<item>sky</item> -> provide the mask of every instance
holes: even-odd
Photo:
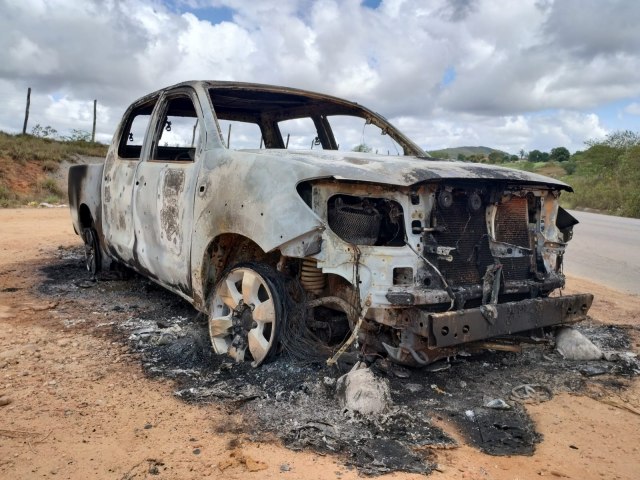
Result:
[[[573,152],[585,148],[584,142],[623,128],[640,132],[640,2],[629,0],[519,0],[514,2],[479,0],[0,0],[0,130],[19,133],[23,125],[27,88],[32,87],[29,127],[50,125],[62,135],[69,135],[72,129],[91,131],[94,99],[98,101],[97,141],[109,142],[126,106],[147,93],[185,80],[202,79],[260,82],[323,92],[361,103],[386,117],[426,150],[460,146],[491,146],[511,153],[564,146]]]

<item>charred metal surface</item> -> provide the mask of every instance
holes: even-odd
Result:
[[[101,206],[100,185],[104,164],[91,164],[89,165],[75,165],[70,167],[68,181],[68,193],[69,203],[74,229],[79,235],[83,228],[94,226],[99,235],[102,235]],[[87,211],[87,215],[83,214],[83,211]]]
[[[425,323],[429,321],[436,348],[448,347],[478,340],[554,325],[573,323],[584,320],[593,300],[593,296],[589,294],[547,298],[540,298],[496,305],[497,316],[493,323],[488,321],[482,307],[453,312],[423,315]]]
[[[180,218],[179,211],[179,200],[185,186],[185,173],[181,170],[170,170],[165,173],[162,190],[164,200],[160,210],[161,226],[161,234],[168,243],[177,247],[182,245],[182,230],[179,223]],[[177,253],[180,253],[181,249],[177,248]]]
[[[569,186],[552,178],[496,166],[432,159],[381,116],[357,104],[326,95],[283,87],[227,82],[186,82],[148,95],[130,106],[115,134],[104,165],[70,169],[69,193],[74,227],[77,232],[93,221],[102,247],[109,257],[130,267],[180,295],[203,312],[224,271],[243,261],[260,262],[301,289],[293,301],[312,305],[308,326],[343,324],[356,330],[351,339],[385,352],[396,362],[420,366],[453,353],[457,345],[519,330],[574,321],[587,310],[567,315],[568,300],[540,299],[564,284],[562,258],[576,220],[559,207],[560,191],[572,191]],[[351,116],[364,125],[375,125],[401,148],[397,157],[339,150],[331,119],[334,115]],[[234,150],[218,123],[222,120],[250,122],[256,127],[266,148]],[[289,150],[278,122],[306,119],[315,129],[311,150]],[[188,142],[168,143],[162,133],[171,131],[170,117],[190,121]],[[436,337],[436,325],[461,333],[468,319],[479,323],[453,340]],[[350,306],[347,321],[339,299]]]

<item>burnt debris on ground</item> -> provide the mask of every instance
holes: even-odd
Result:
[[[382,414],[366,416],[343,410],[336,398],[336,380],[350,368],[355,356],[349,355],[336,367],[327,367],[324,363],[302,364],[283,355],[273,362],[253,369],[249,362],[235,364],[228,357],[213,355],[208,336],[206,318],[181,299],[137,275],[127,280],[116,274],[105,274],[93,283],[84,268],[81,248],[58,250],[58,259],[41,268],[46,277],[38,287],[39,293],[51,299],[66,300],[82,306],[88,313],[82,318],[65,314],[64,301],[57,314],[66,327],[87,329],[95,333],[114,336],[139,354],[143,367],[149,376],[174,379],[174,394],[186,402],[203,403],[217,402],[244,418],[244,436],[257,442],[276,437],[293,450],[309,449],[322,454],[335,454],[368,476],[397,471],[428,473],[434,468],[433,449],[455,447],[455,441],[437,426],[452,422],[470,444],[492,455],[531,455],[541,439],[523,404],[546,401],[559,392],[584,392],[588,384],[599,383],[607,388],[624,388],[627,377],[640,374],[640,365],[636,357],[629,353],[631,346],[627,329],[590,321],[576,327],[604,351],[606,360],[579,362],[565,360],[553,350],[552,336],[541,338],[535,343],[523,343],[521,353],[492,351],[466,356],[461,355],[423,369],[406,369],[379,359],[369,365],[374,374],[387,379],[391,388],[392,407]]]

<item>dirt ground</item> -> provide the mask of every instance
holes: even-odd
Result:
[[[266,435],[261,442],[250,441],[232,426],[240,420],[222,404],[189,404],[175,397],[172,381],[162,377],[150,379],[128,346],[96,331],[79,329],[70,319],[91,319],[99,326],[106,312],[86,310],[70,301],[49,299],[39,293],[43,266],[53,261],[68,247],[81,242],[72,229],[68,209],[0,209],[0,405],[0,444],[0,478],[41,478],[100,479],[165,478],[169,479],[212,478],[357,478],[360,474],[336,457],[288,450]],[[640,382],[635,379],[626,381],[625,388],[597,388],[580,395],[565,393],[554,396],[550,401],[525,407],[543,437],[532,456],[489,456],[472,447],[445,417],[436,423],[460,443],[457,448],[434,449],[430,452],[438,466],[431,479],[527,479],[540,477],[587,479],[636,479],[640,470]],[[640,351],[640,299],[619,293],[582,279],[571,278],[566,292],[589,291],[596,295],[591,317],[600,322],[622,326],[630,332],[634,352]],[[393,473],[388,478],[417,478],[422,475]]]

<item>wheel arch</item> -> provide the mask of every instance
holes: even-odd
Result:
[[[89,207],[88,207],[86,203],[82,203],[79,207],[78,212],[78,217],[81,229],[90,228],[94,226],[94,219]]]
[[[201,260],[200,267],[196,270],[199,276],[195,278],[194,287],[200,289],[201,295],[194,291],[194,299],[199,305],[199,307],[204,308],[210,293],[222,274],[232,266],[241,262],[260,262],[271,266],[275,268],[280,257],[280,251],[265,252],[256,242],[244,235],[235,233],[223,233],[211,239],[204,250],[204,254]]]

